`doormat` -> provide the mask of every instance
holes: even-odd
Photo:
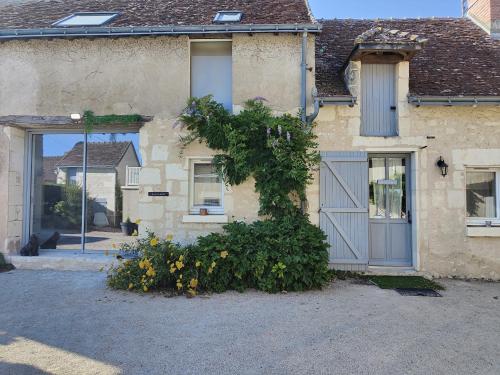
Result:
[[[423,289],[440,290],[444,290],[444,287],[438,283],[420,276],[369,276],[369,279],[376,285],[382,289]]]
[[[393,289],[398,292],[400,295],[405,296],[413,296],[432,297],[442,297],[442,295],[436,291],[432,289],[409,288],[395,288],[397,289]]]

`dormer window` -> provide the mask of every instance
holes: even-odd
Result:
[[[78,12],[80,13],[75,13],[56,22],[51,26],[60,27],[72,27],[97,26],[101,26],[106,24],[110,22],[117,17],[118,17],[119,13],[115,12]]]
[[[241,11],[219,11],[216,15],[213,22],[216,23],[237,23],[241,22],[241,21],[243,14]]]

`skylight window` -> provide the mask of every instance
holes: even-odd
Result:
[[[79,13],[75,13],[58,21],[53,24],[53,26],[60,27],[88,26],[101,26],[108,23],[120,14],[116,12],[81,12]]]
[[[219,11],[216,15],[214,19],[215,24],[216,23],[237,23],[241,21],[243,14],[241,11]]]

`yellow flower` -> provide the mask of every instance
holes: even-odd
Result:
[[[167,234],[166,239],[168,241],[172,241],[173,239],[173,235],[171,234]]]
[[[145,265],[144,266],[144,262],[142,259],[139,263],[139,267],[140,269],[144,269]]]
[[[225,250],[220,253],[221,258],[223,258],[223,259],[227,257],[229,255],[228,251]]]
[[[135,228],[132,234],[132,236],[138,236],[138,232]]]
[[[182,289],[183,285],[181,282],[177,282],[176,285],[179,290]]]
[[[141,219],[137,219],[135,222],[135,224],[140,224],[141,223]]]
[[[200,267],[201,265],[201,261],[196,261],[196,265],[195,263],[196,267]]]
[[[170,273],[173,274],[176,270],[175,266],[171,265],[174,266],[170,268]]]
[[[215,268],[216,264],[216,263],[214,260],[211,265],[211,268]]]
[[[181,255],[179,257],[179,261],[183,261],[184,257],[185,256]]]
[[[192,296],[195,296],[196,295],[196,291],[192,289],[188,289],[188,293]]]
[[[159,242],[158,238],[154,237],[156,238],[152,238],[150,241],[150,245],[153,246],[157,246]]]
[[[184,266],[183,262],[181,261],[177,261],[176,260],[175,265],[179,270],[183,268]]]
[[[198,280],[194,278],[192,280],[191,278],[190,284],[189,284],[191,288],[195,289],[196,288],[198,284]]]
[[[133,288],[134,287],[133,283],[130,283],[128,287],[129,290]]]
[[[183,275],[181,273],[179,276],[179,279],[183,280],[182,279]]]
[[[148,290],[147,286],[143,286],[144,293],[145,292],[149,291]]]
[[[211,267],[208,268],[208,272],[210,275],[213,271],[213,268]]]

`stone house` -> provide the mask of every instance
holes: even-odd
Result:
[[[177,241],[192,242],[199,235],[218,230],[230,220],[257,220],[258,203],[252,180],[235,187],[227,187],[211,169],[210,158],[215,153],[201,144],[191,144],[180,156],[178,117],[190,96],[212,95],[236,114],[248,98],[263,97],[275,112],[304,113],[316,119],[322,162],[309,189],[307,209],[312,221],[322,227],[328,237],[332,266],[352,270],[414,270],[433,275],[500,279],[500,106],[500,42],[494,39],[496,20],[499,0],[481,0],[490,11],[479,15],[471,8],[467,18],[377,21],[361,20],[314,20],[305,0],[255,1],[178,1],[164,11],[160,1],[149,2],[110,0],[104,10],[99,2],[69,0],[64,7],[50,2],[27,1],[19,5],[6,5],[0,14],[0,124],[4,124],[0,138],[0,179],[9,182],[0,187],[0,239],[5,252],[15,252],[29,234],[28,181],[29,138],[33,132],[67,131],[80,125],[69,117],[89,109],[98,114],[140,114],[151,119],[132,128],[140,133],[140,150],[143,161],[137,193],[142,232],[147,228],[161,235],[172,233]],[[486,13],[490,19],[479,27],[476,23]],[[208,215],[200,215],[200,209],[207,209]],[[118,123],[113,131],[123,132]]]

